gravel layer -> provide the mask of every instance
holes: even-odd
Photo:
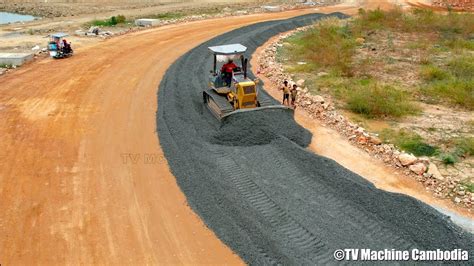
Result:
[[[285,20],[272,21],[255,24],[223,34],[195,48],[181,57],[169,68],[160,85],[158,99],[157,125],[160,142],[171,169],[191,206],[220,239],[228,245],[249,264],[320,264],[335,263],[333,253],[336,249],[351,248],[392,249],[405,250],[416,248],[423,250],[443,249],[450,250],[458,248],[468,250],[473,255],[473,235],[465,232],[432,208],[413,198],[376,189],[373,185],[330,159],[316,155],[305,150],[311,139],[310,133],[296,123],[288,111],[272,110],[242,113],[228,119],[221,125],[202,104],[202,91],[207,87],[207,77],[213,61],[206,47],[220,44],[241,43],[248,47],[247,57],[274,35],[306,25],[330,15],[312,14]],[[339,13],[335,13],[331,16],[345,17]]]

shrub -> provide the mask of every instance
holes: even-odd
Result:
[[[464,107],[470,110],[474,110],[474,80],[467,81],[461,80],[450,79],[450,80],[434,82],[429,84],[422,87],[422,91],[427,94],[439,100],[445,99],[450,102]]]
[[[400,148],[417,156],[432,156],[438,154],[438,148],[429,144],[424,141],[422,137],[417,134],[416,133],[404,130],[396,131],[390,129],[386,129],[381,132],[381,138],[385,141],[391,142]]]
[[[114,26],[118,24],[125,23],[126,21],[126,17],[122,15],[117,15],[119,16],[112,16],[111,18],[104,20],[94,20],[86,25],[90,26],[110,26]]]
[[[440,155],[440,157],[442,161],[445,165],[452,165],[456,163],[457,161],[457,157],[455,155],[447,153],[444,153]]]
[[[364,115],[369,118],[384,117],[400,117],[411,114],[415,114],[419,109],[410,101],[410,99],[406,93],[391,86],[386,85],[382,86],[371,82],[370,84],[357,86],[347,92],[347,107],[352,111]]]
[[[470,55],[462,55],[460,56],[455,58],[448,63],[448,67],[451,72],[456,78],[468,80],[473,80],[474,78],[474,56]]]
[[[466,138],[459,138],[455,140],[456,149],[456,153],[460,155],[461,156],[467,155],[472,156],[474,155],[474,137],[468,137]]]
[[[474,183],[472,182],[465,182],[467,183],[462,183],[463,187],[464,186],[466,190],[472,193],[474,193]]]
[[[421,71],[421,76],[424,80],[429,81],[444,80],[449,78],[450,77],[450,73],[436,66],[430,65],[423,67]]]

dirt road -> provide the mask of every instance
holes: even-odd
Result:
[[[242,262],[208,230],[186,204],[186,200],[169,171],[156,136],[156,99],[157,85],[169,65],[188,50],[202,42],[224,32],[259,21],[301,15],[312,10],[211,20],[170,26],[114,38],[95,46],[79,49],[74,57],[66,60],[41,60],[25,66],[11,74],[0,77],[0,178],[0,236],[0,264],[28,264],[32,262],[82,264],[99,263],[222,263],[237,264]]]

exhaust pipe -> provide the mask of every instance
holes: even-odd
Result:
[[[244,77],[246,80],[247,76],[247,70],[248,60],[246,57],[244,60],[243,69],[244,73]]]

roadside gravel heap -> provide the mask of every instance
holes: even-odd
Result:
[[[283,67],[276,59],[277,49],[282,46],[283,40],[298,32],[306,30],[307,26],[299,29],[289,32],[280,35],[267,45],[259,56],[258,69],[258,73],[263,75],[270,79],[273,84],[282,84],[283,80],[288,80],[292,84],[297,84],[299,91],[296,103],[297,109],[302,108],[308,113],[310,117],[319,120],[325,125],[337,130],[340,134],[344,136],[354,145],[364,150],[372,156],[397,169],[402,170],[405,174],[414,178],[423,184],[427,190],[431,191],[436,197],[445,198],[449,198],[455,203],[472,210],[474,205],[474,193],[465,190],[464,186],[460,183],[460,179],[452,176],[442,176],[435,163],[431,162],[429,158],[425,157],[417,157],[399,150],[392,144],[384,144],[377,135],[369,132],[355,123],[351,122],[334,108],[333,101],[330,96],[312,95],[304,85],[305,81],[301,80],[293,81],[291,75],[284,72]],[[321,71],[318,75],[328,75]]]

